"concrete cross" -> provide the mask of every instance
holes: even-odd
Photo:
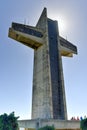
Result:
[[[30,26],[17,23],[12,23],[12,27],[10,28],[9,29],[9,37],[15,40],[20,42],[25,45],[34,49],[34,66],[33,77],[32,104],[32,119],[42,118],[43,119],[49,119],[49,118],[65,120],[67,119],[67,111],[66,104],[65,91],[63,75],[62,62],[61,56],[73,57],[73,54],[77,54],[77,47],[72,44],[71,43],[60,36],[59,35],[57,21],[52,20],[47,17],[47,10],[45,7],[35,27]]]

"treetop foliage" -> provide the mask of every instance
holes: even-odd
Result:
[[[82,120],[81,119],[80,126],[81,130],[87,130],[87,118]]]
[[[18,124],[17,119],[20,117],[15,117],[14,112],[10,113],[9,115],[5,113],[2,115],[0,115],[0,130],[18,130]]]

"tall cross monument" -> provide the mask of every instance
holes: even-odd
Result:
[[[55,119],[66,120],[67,118],[67,111],[66,104],[65,91],[63,74],[62,63],[62,56],[71,57],[74,55],[72,54],[77,54],[77,47],[72,44],[71,43],[60,36],[59,35],[57,21],[52,20],[47,17],[47,10],[45,7],[35,27],[30,26],[17,23],[12,23],[12,27],[10,28],[9,29],[9,37],[25,45],[34,49],[34,62],[33,77],[33,81],[32,100],[32,119],[36,119],[39,118],[44,119],[48,119],[52,118]]]

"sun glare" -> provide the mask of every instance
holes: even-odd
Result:
[[[50,17],[54,20],[57,20],[58,22],[59,34],[61,35],[65,35],[67,30],[67,22],[65,17],[61,15],[62,16],[58,15],[53,15],[53,17]],[[51,15],[52,15],[52,14],[51,13]]]
[[[64,33],[66,30],[66,23],[64,19],[60,18],[58,18],[58,23],[59,31],[60,33]]]

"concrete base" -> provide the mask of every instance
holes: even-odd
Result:
[[[64,130],[80,130],[80,121],[72,120],[62,120],[48,119],[38,119],[34,120],[20,120],[18,121],[19,127],[20,128],[27,128],[24,130],[34,130],[48,125],[49,126],[54,126],[56,130],[61,130],[59,129]]]

